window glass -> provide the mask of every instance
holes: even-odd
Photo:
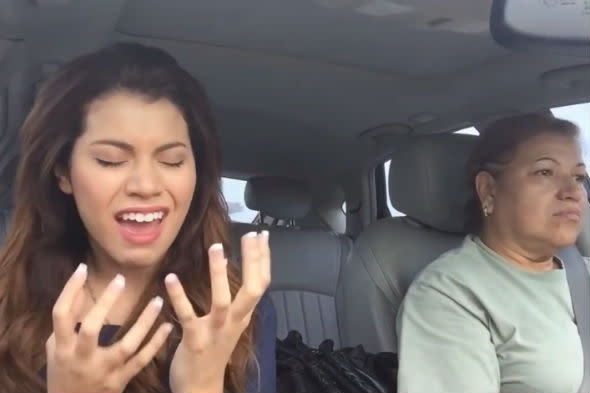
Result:
[[[456,134],[476,135],[479,135],[479,131],[474,127],[470,127],[463,129],[453,132]]]
[[[388,160],[388,161],[384,163],[385,175],[386,190],[387,198],[386,197],[388,207],[391,215],[393,217],[398,217],[406,215],[396,209],[395,209],[391,203],[389,189],[389,172],[390,168],[391,160]]]
[[[227,203],[230,217],[233,222],[252,223],[258,212],[247,208],[244,199],[244,193],[247,182],[245,180],[235,179],[224,177],[222,180],[222,191]]]
[[[568,120],[576,124],[580,128],[581,134],[581,140],[584,158],[586,165],[590,167],[590,103],[583,103],[580,104],[558,107],[551,109],[554,116]]]

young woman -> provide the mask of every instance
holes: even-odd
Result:
[[[41,90],[21,132],[21,152],[14,203],[13,222],[0,253],[0,384],[3,392],[77,393],[82,392],[275,392],[274,348],[276,324],[273,306],[264,293],[270,281],[270,257],[267,233],[251,233],[242,238],[242,280],[235,266],[229,263],[228,215],[220,187],[220,154],[216,133],[207,99],[199,83],[162,50],[134,44],[119,44],[76,59],[64,66]]]

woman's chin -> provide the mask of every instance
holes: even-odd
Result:
[[[114,258],[118,264],[125,268],[147,268],[155,266],[160,262],[163,256],[161,253],[154,252],[154,250],[132,250],[118,255]]]
[[[575,244],[579,235],[579,231],[573,228],[568,230],[564,228],[556,233],[552,236],[551,241],[554,247],[558,249],[562,249],[571,246]]]

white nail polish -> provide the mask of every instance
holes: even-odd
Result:
[[[121,274],[117,274],[117,275],[114,280],[116,286],[117,286],[120,288],[124,288],[125,284],[125,278]]]
[[[261,233],[262,236],[267,237],[269,236],[269,231],[265,230],[264,229]]]
[[[217,243],[213,244],[210,248],[211,251],[216,251],[223,250],[223,245],[220,243]]]
[[[153,305],[157,308],[159,309],[162,308],[163,304],[163,299],[159,296],[158,296],[153,299]]]
[[[170,284],[178,280],[175,274],[171,273],[165,277],[165,282],[169,284]]]
[[[86,273],[87,273],[87,265],[83,263],[80,263],[75,272],[76,275],[82,275]]]
[[[245,235],[247,237],[256,237],[258,234],[255,232],[250,232]]]

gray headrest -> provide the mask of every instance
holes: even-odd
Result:
[[[312,198],[310,190],[301,182],[290,179],[278,177],[256,177],[248,180],[245,190],[245,202],[247,207],[252,210],[259,211],[274,218],[281,219],[300,219],[304,217],[311,211],[312,205]]]
[[[477,139],[474,135],[448,134],[412,138],[397,148],[391,162],[389,179],[390,197],[392,205],[401,212],[421,223],[442,231],[462,234],[464,225],[464,211],[465,205],[472,193],[468,186],[466,176],[466,166],[471,150]]]

